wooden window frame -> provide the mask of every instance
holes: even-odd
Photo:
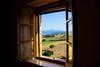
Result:
[[[57,63],[65,64],[65,62],[69,63],[69,56],[68,55],[69,54],[68,48],[69,49],[69,45],[68,42],[69,42],[69,37],[68,37],[68,34],[67,35],[66,37],[67,37],[66,44],[67,45],[67,52],[66,53],[67,53],[67,56],[66,57],[68,58],[66,60],[65,62],[59,61],[59,60],[53,60],[49,58],[44,58],[44,57],[41,57],[41,54],[42,52],[41,52],[41,45],[40,45],[39,39],[40,40],[40,37],[39,36],[40,34],[39,33],[40,33],[40,29],[39,28],[40,28],[40,23],[42,23],[40,22],[40,15],[42,15],[42,14],[53,13],[53,12],[66,11],[66,20],[68,20],[68,11],[71,11],[68,9],[69,7],[64,7],[64,9],[60,9],[60,8],[63,8],[63,6],[68,6],[68,2],[66,3],[66,1],[63,2],[59,1],[60,2],[53,3],[36,8],[35,8],[35,10],[32,11],[34,12],[33,18],[34,17],[33,20],[34,20],[34,38],[36,38],[34,39],[34,46],[33,47],[34,47],[34,57],[38,59],[43,59],[43,60],[52,61],[52,62],[57,62]],[[66,32],[68,33],[68,23],[66,23]],[[59,10],[54,10],[54,9],[59,9]],[[55,6],[54,4],[56,4]],[[52,5],[51,7],[50,5]],[[49,11],[51,9],[51,11]],[[54,8],[54,9],[51,8]],[[49,10],[48,9],[49,9]],[[46,11],[47,10],[47,11]]]

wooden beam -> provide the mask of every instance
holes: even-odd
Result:
[[[66,44],[66,59],[67,57],[66,61],[68,64],[69,60],[69,46],[70,45]],[[67,31],[66,36],[66,42],[69,42],[69,33],[68,29],[69,31],[68,27],[68,23],[66,23],[66,33]],[[66,20],[68,20],[68,8],[67,5],[68,7],[68,2],[66,2]]]
[[[62,9],[60,10],[48,11],[41,12],[40,15],[45,14],[57,12],[65,11],[65,9]]]
[[[78,5],[78,0],[72,0],[71,4],[72,2],[72,13],[73,17],[72,15],[73,21],[73,67],[78,67],[78,61],[79,63],[78,58],[78,45],[79,47],[78,43],[79,44],[78,40],[79,42],[78,37],[78,7],[79,3]]]
[[[33,10],[36,10],[38,14],[44,14],[51,13],[55,12],[64,11],[66,7],[68,8],[68,11],[71,11],[71,8],[68,6],[65,6],[65,3],[66,1],[69,6],[71,4],[68,4],[68,1],[63,0],[59,0],[59,1],[47,4],[48,5],[44,5],[36,8],[33,8]]]
[[[38,23],[39,21],[38,20],[39,16],[38,18],[39,15],[36,14],[36,11],[33,12],[33,17],[34,27],[33,25],[34,29],[33,27],[34,31],[34,34],[33,32],[34,36],[34,46],[33,44],[34,54],[33,53],[34,57],[38,57],[39,55],[39,50],[40,46],[39,48],[39,42],[38,37],[39,39],[39,33],[38,28],[39,30]]]
[[[42,12],[44,10],[56,7],[60,6],[58,7],[60,7],[64,5],[64,1],[56,1],[58,2],[54,2],[43,6],[41,6],[37,8],[34,9],[38,12]]]

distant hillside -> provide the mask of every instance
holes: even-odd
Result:
[[[42,35],[53,35],[60,34],[64,34],[65,32],[66,31],[56,30],[45,30],[47,31],[42,31]]]

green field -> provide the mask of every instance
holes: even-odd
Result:
[[[42,53],[44,49],[45,50],[48,50],[53,51],[53,55],[52,55],[48,57],[59,58],[65,57],[66,59],[66,37],[56,36],[54,37],[46,37],[41,39],[45,41],[42,41]],[[69,48],[69,58],[72,58],[72,45],[70,45]],[[71,43],[72,41],[72,37],[70,35],[69,40]],[[49,47],[52,45],[54,45],[54,47],[52,48]]]

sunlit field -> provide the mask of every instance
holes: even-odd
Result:
[[[42,54],[47,50],[49,50],[53,52],[53,54],[47,57],[57,58],[62,59],[66,59],[66,39],[64,35],[63,38],[60,34],[59,36],[49,37],[42,38]],[[69,59],[72,59],[72,44],[70,44],[69,47]],[[72,37],[70,35],[69,39],[71,40],[68,40],[72,42]],[[45,56],[44,54],[43,56]]]

